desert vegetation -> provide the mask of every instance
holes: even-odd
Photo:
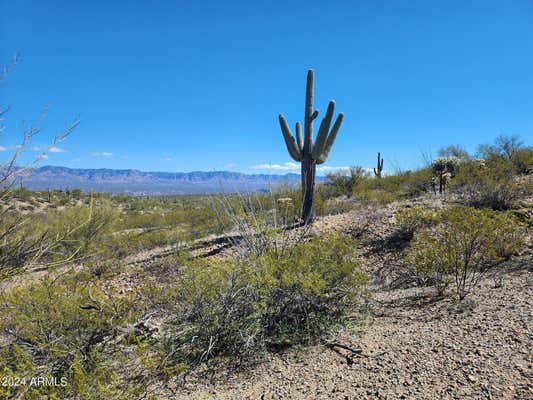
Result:
[[[513,271],[513,260],[524,260],[531,265],[531,165],[533,150],[512,139],[498,138],[495,145],[481,147],[480,155],[445,155],[421,170],[382,174],[383,162],[380,154],[375,177],[354,166],[348,174],[330,174],[325,182],[316,184],[314,196],[315,223],[301,226],[302,190],[291,187],[274,187],[270,193],[200,196],[137,197],[82,192],[77,190],[33,192],[20,187],[3,189],[0,254],[2,276],[0,300],[0,354],[2,379],[13,383],[39,375],[61,383],[53,386],[4,385],[0,389],[2,398],[160,398],[190,394],[190,381],[201,386],[213,373],[221,383],[220,371],[251,371],[277,355],[317,348],[346,357],[350,364],[365,348],[341,341],[343,331],[372,330],[377,296],[390,290],[422,289],[432,299],[477,311],[468,299],[475,297],[481,303],[487,292],[483,283],[493,278],[499,291],[514,290],[501,282]],[[393,216],[383,225],[374,219],[385,211]]]
[[[450,333],[430,324],[435,319],[449,322],[460,314],[477,322],[474,329],[464,319],[457,329],[466,338],[491,328],[479,321],[477,308],[491,304],[492,296],[523,305],[524,279],[530,279],[531,253],[533,150],[516,137],[499,136],[493,144],[481,145],[475,156],[455,145],[440,150],[437,158],[415,171],[387,171],[379,151],[373,176],[360,166],[351,167],[347,173],[329,174],[324,182],[315,182],[316,165],[326,161],[344,118],[341,112],[330,130],[335,102],[330,102],[313,144],[313,122],[319,111],[313,109],[314,72],[308,71],[304,128],[297,122],[294,138],[283,115],[278,118],[290,157],[301,163],[301,186],[273,186],[268,193],[138,197],[71,190],[29,191],[16,178],[34,163],[16,165],[21,153],[38,131],[38,123],[25,131],[21,145],[0,169],[0,395],[1,399],[64,399],[202,398],[205,386],[216,385],[224,392],[242,395],[227,376],[246,381],[246,374],[290,357],[306,357],[306,351],[314,352],[309,361],[318,370],[322,358],[350,368],[361,358],[368,357],[368,369],[357,374],[373,380],[382,364],[371,364],[385,353],[371,354],[372,342],[364,342],[364,334],[380,326],[378,320],[397,308],[416,315],[419,330],[436,329],[436,336],[417,344],[422,348]],[[526,375],[504,374],[505,388],[477,385],[477,376],[466,376],[473,387],[467,395],[501,393],[527,397]],[[373,387],[355,386],[354,393],[387,398]],[[78,124],[77,119],[52,141],[52,146],[66,138]],[[395,347],[393,338],[388,367],[408,349]],[[390,395],[404,398],[415,393],[402,391],[411,384],[405,381]],[[482,337],[486,346],[500,346],[500,335]],[[391,339],[401,329],[390,321],[385,330]],[[522,357],[501,347],[500,357]],[[428,395],[434,398],[444,393],[436,388]],[[258,385],[268,385],[269,377],[261,376]],[[264,398],[265,393],[249,393],[244,396]],[[524,327],[513,319],[513,332]],[[31,383],[37,376],[49,384]],[[437,354],[443,345],[435,345],[431,352]],[[391,368],[387,374],[400,379]],[[520,341],[520,354],[527,352]],[[491,277],[496,284],[486,288]],[[408,337],[419,339],[419,331]]]

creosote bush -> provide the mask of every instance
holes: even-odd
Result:
[[[315,341],[328,329],[341,321],[348,308],[355,304],[362,293],[368,278],[364,273],[358,271],[357,264],[353,259],[353,244],[348,239],[328,238],[297,244],[287,253],[268,251],[257,257],[244,261],[232,261],[209,264],[203,263],[189,266],[183,278],[180,300],[174,320],[166,326],[165,331],[167,345],[176,365],[191,366],[217,359],[238,362],[252,359],[266,350]]]
[[[412,207],[406,207],[401,209],[397,214],[398,230],[401,235],[407,239],[411,239],[416,231],[429,226],[436,221],[436,212],[431,211],[419,206]]]
[[[438,224],[415,233],[414,238],[410,245],[407,261],[414,265],[422,283],[434,285],[441,295],[452,285],[461,300],[474,289],[485,272],[496,265],[507,259],[523,245],[523,237],[515,220],[510,214],[472,208],[465,208],[456,206],[441,212],[437,218]]]
[[[123,379],[125,371],[121,370],[124,359],[119,344],[113,341],[138,318],[142,310],[130,296],[117,297],[103,291],[89,281],[87,276],[69,273],[54,278],[48,277],[42,280],[13,287],[0,295],[0,370],[0,378],[15,377],[29,382],[34,375],[63,381],[64,385],[47,385],[0,387],[0,398],[51,399],[69,398],[90,399],[127,399],[140,389],[133,383],[129,385]]]
[[[459,194],[464,204],[478,208],[490,208],[494,210],[507,210],[512,208],[515,202],[523,193],[527,188],[523,185],[519,184],[516,178],[516,172],[513,165],[510,161],[498,156],[493,156],[487,159],[475,159],[462,163],[458,170],[456,177],[452,183],[453,187]]]

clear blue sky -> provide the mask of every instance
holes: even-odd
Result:
[[[315,105],[324,112],[329,99],[335,98],[338,111],[345,112],[345,121],[326,165],[334,167],[351,165],[374,166],[377,151],[384,153],[386,170],[396,166],[411,168],[421,163],[421,152],[434,152],[445,144],[460,143],[473,152],[477,144],[492,141],[499,133],[518,134],[530,145],[533,140],[533,2],[528,0],[430,1],[152,1],[38,1],[0,0],[0,59],[4,65],[18,51],[22,59],[0,89],[0,104],[12,106],[5,122],[7,128],[0,140],[0,158],[5,157],[20,136],[21,121],[35,119],[45,104],[53,105],[34,145],[40,147],[77,114],[83,120],[73,135],[59,146],[64,152],[51,153],[45,163],[75,167],[137,168],[143,170],[183,171],[228,169],[246,172],[266,172],[252,167],[262,164],[282,164],[290,162],[276,118],[281,111],[292,124],[303,117],[306,70],[311,67],[316,71]]]

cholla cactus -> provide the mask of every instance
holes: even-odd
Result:
[[[381,157],[380,151],[379,153],[378,151],[377,162],[377,170],[375,167],[373,170],[376,177],[377,178],[381,178],[383,169],[383,164],[384,160]]]
[[[445,190],[445,188],[450,179],[454,176],[456,171],[459,164],[459,161],[457,157],[439,157],[434,160],[433,165],[433,169],[439,182],[439,193],[442,194]]]
[[[479,168],[485,168],[486,166],[486,160],[483,158],[474,158],[473,161],[474,165]]]
[[[283,136],[290,156],[296,161],[301,162],[301,177],[303,197],[302,208],[302,215],[303,223],[307,225],[313,220],[313,214],[314,190],[316,170],[316,165],[321,164],[325,162],[330,152],[344,117],[343,113],[340,112],[331,130],[330,127],[334,113],[335,103],[332,99],[329,104],[325,116],[322,120],[319,129],[315,142],[313,144],[313,121],[317,118],[319,111],[313,108],[313,104],[314,70],[309,70],[307,76],[304,125],[304,134],[302,138],[301,122],[297,122],[295,128],[296,137],[294,137],[289,127],[285,118],[282,114],[278,115]]]

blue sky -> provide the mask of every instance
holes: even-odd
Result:
[[[43,163],[84,168],[135,168],[143,170],[181,171],[226,169],[247,172],[289,172],[293,167],[275,169],[290,162],[276,117],[282,112],[292,124],[303,117],[306,70],[312,67],[316,71],[315,106],[324,111],[330,98],[337,101],[337,111],[345,112],[345,121],[326,165],[332,167],[355,165],[373,167],[378,150],[385,156],[385,169],[412,168],[422,163],[421,152],[436,152],[439,147],[457,142],[473,152],[477,144],[491,141],[500,133],[520,135],[529,145],[533,139],[533,2],[527,0],[431,1],[171,1],[0,1],[0,59],[4,65],[18,51],[22,59],[0,88],[0,104],[11,106],[0,142],[0,158],[5,158],[21,136],[21,121],[35,119],[46,104],[52,107],[33,146],[44,147],[49,139],[78,114],[82,119],[79,128]],[[267,164],[274,169],[255,168]]]

